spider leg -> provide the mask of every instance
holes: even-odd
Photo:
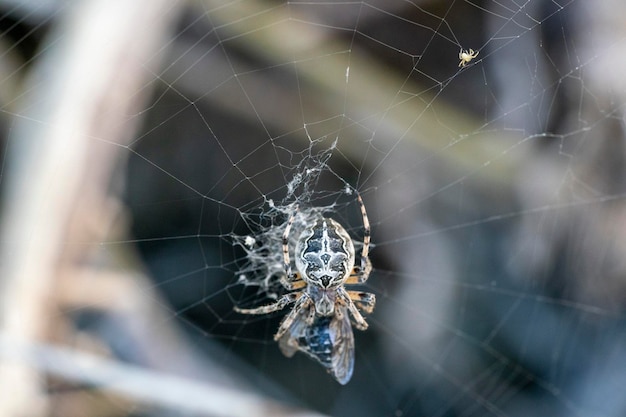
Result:
[[[289,253],[289,233],[296,216],[298,209],[297,205],[294,211],[289,218],[286,225],[285,230],[282,236],[282,250],[283,254],[284,268],[287,274],[285,278],[288,281],[292,281],[297,278],[297,274],[294,274],[292,270],[291,265]]]
[[[364,282],[367,278],[367,277],[371,271],[371,264],[368,257],[369,253],[369,250],[371,230],[370,225],[365,206],[360,194],[357,194],[357,200],[359,204],[363,222],[364,233],[363,244],[360,260],[360,265],[358,269],[357,273],[361,275],[362,277],[365,276],[365,280],[360,282]]]
[[[234,307],[234,311],[243,314],[259,315],[266,314],[283,309],[285,306],[294,302],[302,295],[302,292],[296,292],[290,293],[284,295],[275,302],[271,304],[250,309],[243,309],[236,306]]]
[[[306,281],[302,280],[302,279],[299,273],[294,273],[293,275],[294,279],[290,281],[287,277],[287,275],[282,275],[280,279],[281,284],[289,291],[298,290],[303,288],[307,285]]]
[[[280,281],[285,288],[290,291],[304,288],[307,285],[298,272],[295,273],[292,271],[289,253],[289,233],[296,216],[298,209],[297,205],[294,212],[289,218],[282,236],[282,247],[284,268],[286,275],[281,276]]]
[[[361,284],[366,282],[369,277],[371,273],[372,269],[371,261],[366,257],[365,266],[363,269],[360,267],[355,267],[352,272],[348,278],[345,282],[345,284]]]
[[[309,311],[305,319],[305,323],[310,326],[311,325],[313,324],[315,317],[316,313],[315,308],[309,308]]]
[[[356,306],[350,298],[348,293],[343,287],[339,287],[337,293],[338,298],[337,299],[340,303],[347,307],[351,314],[355,322],[355,327],[360,330],[365,330],[368,328],[368,324],[358,310]]]
[[[306,308],[310,306],[312,302],[309,296],[305,292],[300,292],[295,305],[292,309],[284,318],[281,323],[277,332],[274,336],[274,340],[277,341],[282,337],[291,326],[294,321],[302,309]]]
[[[349,297],[358,308],[367,314],[371,314],[375,306],[376,300],[375,295],[371,293],[358,291],[346,291]]]

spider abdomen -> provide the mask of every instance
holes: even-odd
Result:
[[[297,268],[301,273],[305,281],[323,288],[333,288],[342,284],[347,278],[355,263],[355,254],[353,242],[345,229],[337,222],[329,218],[319,217],[312,225],[303,231],[296,246],[296,255],[295,260]]]

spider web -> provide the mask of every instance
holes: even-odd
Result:
[[[82,138],[118,156],[107,180],[108,195],[121,206],[105,235],[61,238],[62,249],[89,248],[91,268],[123,270],[136,301],[159,310],[138,321],[139,307],[127,319],[112,307],[114,300],[81,287],[69,305],[56,306],[54,316],[69,317],[73,332],[52,339],[72,346],[78,335],[88,335],[101,354],[120,361],[250,390],[265,398],[330,415],[423,416],[623,416],[626,408],[621,391],[626,382],[624,229],[625,220],[624,107],[626,92],[622,72],[625,53],[624,6],[616,0],[601,2],[535,0],[523,1],[204,1],[159,10],[173,22],[167,36],[141,64],[148,77],[122,94],[145,98],[141,107],[124,114],[124,122],[138,127],[126,144],[106,135]],[[371,259],[374,269],[363,290],[376,294],[377,304],[366,332],[355,330],[355,370],[351,382],[341,387],[316,363],[302,354],[284,358],[273,338],[285,311],[262,316],[238,315],[232,307],[268,304],[281,294],[282,253],[280,240],[288,217],[300,207],[299,231],[311,213],[321,213],[342,223],[360,251],[364,230],[355,192],[363,197],[372,229]],[[3,55],[16,60],[2,74],[5,151],[2,180],[6,207],[15,201],[12,165],[19,165],[20,132],[43,125],[56,125],[16,102],[45,89],[45,80],[14,88],[16,76],[29,73],[63,37],[56,30],[76,6],[53,3],[34,5],[3,2]],[[57,416],[73,401],[85,405],[83,415],[93,415],[103,401],[112,415],[186,415],[183,409],[145,406],[138,398],[99,397],[100,389],[54,382],[48,392]],[[176,350],[161,349],[160,332],[179,341]],[[471,49],[480,53],[461,68],[458,52]],[[88,393],[88,401],[57,395],[65,390]],[[219,371],[206,371],[206,362],[219,362]],[[15,243],[4,232],[3,245]],[[69,151],[83,146],[71,141]]]

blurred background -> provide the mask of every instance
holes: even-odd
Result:
[[[626,304],[626,220],[625,123],[626,5],[619,1],[392,1],[324,2],[320,1],[4,0],[0,2],[0,416],[218,416],[315,415],[350,416],[625,416],[626,352],[624,308]],[[238,240],[284,224],[272,207],[297,201],[305,207],[329,206],[328,215],[343,223],[356,242],[362,241],[362,221],[355,198],[345,186],[356,188],[363,197],[372,227],[372,275],[363,288],[378,298],[366,332],[355,330],[356,361],[353,379],[343,387],[304,354],[284,358],[273,338],[284,312],[249,317],[232,312],[235,305],[255,306],[272,301],[258,287],[242,284],[241,273],[258,280]],[[480,51],[466,67],[460,67],[459,50]]]

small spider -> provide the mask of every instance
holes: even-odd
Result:
[[[460,60],[459,67],[465,67],[471,61],[478,56],[479,52],[480,51],[474,51],[473,49],[469,49],[469,51],[461,49],[459,53],[459,58]]]
[[[282,238],[282,248],[285,274],[281,278],[281,284],[289,291],[272,304],[250,309],[233,308],[238,312],[245,314],[266,314],[280,310],[293,303],[294,307],[283,319],[274,337],[283,353],[290,358],[298,349],[317,361],[341,384],[346,384],[351,379],[354,362],[354,341],[349,315],[358,329],[365,330],[369,326],[358,309],[368,314],[373,311],[375,304],[375,294],[346,290],[343,285],[356,285],[365,283],[371,273],[372,267],[368,256],[370,240],[370,225],[362,198],[357,194],[363,220],[364,238],[358,267],[356,261],[354,244],[346,230],[337,221],[320,215],[314,218],[299,236],[295,248],[295,265],[298,272],[293,273],[289,253],[289,233],[296,216],[297,208],[288,220]]]

